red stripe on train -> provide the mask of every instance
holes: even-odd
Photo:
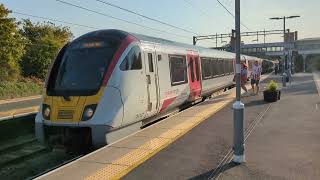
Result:
[[[102,86],[106,86],[113,72],[115,67],[119,60],[121,56],[125,50],[132,42],[136,41],[138,40],[134,37],[130,35],[128,35],[123,41],[113,57],[111,62],[104,77]]]
[[[161,112],[165,111],[176,98],[177,97],[175,97],[168,99],[164,100],[162,107],[160,110],[160,112]]]

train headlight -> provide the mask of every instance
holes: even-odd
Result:
[[[50,106],[45,104],[43,104],[42,108],[42,112],[44,119],[49,120],[50,120],[51,110]]]
[[[97,105],[93,104],[95,105],[89,105],[85,107],[82,118],[82,121],[86,121],[92,118],[95,112],[96,108]]]

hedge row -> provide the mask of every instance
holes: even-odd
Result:
[[[0,99],[7,99],[21,97],[29,96],[38,95],[42,94],[43,89],[43,85],[41,83],[30,81],[10,82],[6,81],[8,82],[0,82]]]

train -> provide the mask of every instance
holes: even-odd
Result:
[[[46,81],[42,104],[40,110],[35,119],[35,133],[38,140],[43,143],[56,140],[66,144],[77,142],[96,147],[100,147],[113,142],[136,131],[142,127],[150,123],[180,110],[183,106],[204,100],[214,92],[234,85],[235,54],[203,47],[194,46],[159,38],[112,29],[107,29],[87,33],[67,44],[60,50],[49,71]],[[273,65],[272,61],[249,56],[241,55],[241,61],[245,61],[249,66],[249,75],[254,61],[262,63],[264,73],[272,71]]]

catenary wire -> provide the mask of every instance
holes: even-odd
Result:
[[[125,8],[119,6],[102,0],[95,0],[97,1],[104,4],[115,8],[120,9],[122,10],[130,13],[144,18],[161,24],[171,27],[176,29],[181,30],[188,33],[194,34],[198,34],[198,33],[188,30],[184,28],[179,27],[165,22],[148,16],[142,14]]]
[[[235,16],[223,3],[222,4],[220,0],[216,0],[220,5],[221,7],[225,9],[228,13],[229,14],[235,19]],[[240,23],[241,25],[247,29],[250,30],[250,28],[246,26],[246,25],[241,22]]]
[[[56,22],[67,24],[71,25],[76,26],[92,29],[99,29],[99,28],[91,26],[75,23],[73,23],[66,21],[53,18],[46,17],[35,15],[24,13],[16,11],[12,11],[12,13],[21,15],[30,17],[42,19]]]
[[[88,8],[75,4],[61,0],[56,0],[56,1],[61,3],[65,5],[71,6],[79,9],[86,10],[86,11],[101,15],[109,18],[124,22],[130,24],[138,26],[143,28],[148,29],[159,32],[169,34],[180,37],[188,39],[190,39],[190,37],[178,34],[172,33],[167,31],[154,28],[140,24],[124,19],[117,17],[104,13],[94,10]]]

